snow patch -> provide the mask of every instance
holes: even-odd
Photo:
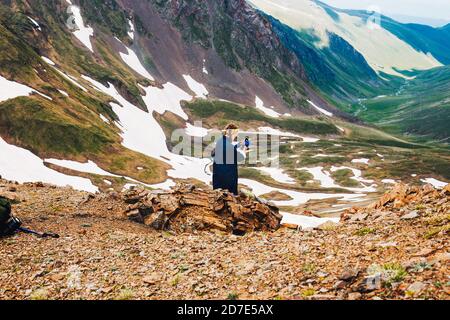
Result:
[[[202,71],[203,73],[208,75],[209,73],[206,67],[206,61],[204,58],[203,62],[203,66]]]
[[[340,218],[322,218],[312,217],[301,215],[297,215],[285,212],[280,212],[280,213],[283,217],[281,223],[288,224],[292,224],[297,225],[305,229],[315,228],[327,222],[331,222],[338,223],[340,220]]]
[[[42,30],[40,26],[37,21],[32,18],[28,16],[28,18],[34,25],[39,31],[43,31]]]
[[[0,75],[0,102],[22,96],[28,96],[34,92],[35,92],[35,90],[25,85],[12,81],[10,81]]]
[[[33,93],[35,93],[40,95],[47,99],[52,100],[52,98],[45,95],[36,90],[29,87],[25,85],[12,81],[8,80],[0,75],[0,102],[16,98],[22,96],[28,96]]]
[[[360,158],[362,159],[356,159],[352,160],[352,163],[357,163],[364,164],[368,165],[370,161],[370,159]]]
[[[344,166],[340,167],[336,167],[334,166],[332,167],[331,168],[331,172],[335,172],[341,170],[346,170],[344,169],[351,170],[354,176],[354,177],[351,178],[363,184],[373,184],[375,180],[371,180],[362,178],[362,171],[354,168]],[[370,190],[372,191],[364,190],[366,192],[374,192],[377,190],[375,189]],[[371,187],[376,187],[376,185],[372,185]],[[353,188],[352,190],[359,190],[354,188]]]
[[[153,87],[143,88],[146,91],[147,95],[143,97],[149,112],[146,112],[133,105],[121,96],[113,85],[109,83],[109,87],[105,87],[100,83],[93,81],[92,83],[101,91],[115,99],[118,103],[112,102],[110,104],[120,120],[122,131],[121,136],[123,140],[122,143],[124,147],[133,150],[171,165],[172,169],[168,170],[168,175],[173,178],[178,179],[187,179],[194,178],[209,185],[211,178],[204,170],[205,166],[210,163],[209,159],[200,159],[178,155],[170,152],[167,147],[165,133],[156,120],[152,116],[153,112],[163,113],[167,110],[179,115],[186,119],[187,117],[180,105],[180,101],[184,99],[187,100],[193,98],[179,88],[169,83],[165,85],[163,89]]]
[[[153,189],[168,190],[172,190],[170,189],[176,186],[176,183],[171,179],[169,179],[164,182],[159,184],[150,185],[151,188]]]
[[[255,105],[256,103],[256,108],[261,111],[268,116],[271,117],[277,118],[280,117],[280,114],[272,109],[264,106],[264,102],[257,96],[256,95]]]
[[[306,143],[315,143],[319,141],[321,139],[310,137],[300,136],[301,139],[302,137],[303,142]]]
[[[448,185],[450,183],[446,182],[440,181],[434,178],[427,178],[425,179],[421,179],[422,182],[433,185],[435,188],[440,189],[441,189]]]
[[[154,79],[142,64],[138,57],[134,51],[127,47],[126,46],[127,53],[120,53],[120,55],[122,59],[129,67],[142,76],[148,79],[153,81]]]
[[[41,56],[42,59],[48,64],[52,66],[55,66],[56,65],[53,61],[46,57],[45,56]]]
[[[110,123],[108,119],[109,118],[107,118],[103,115],[101,114],[99,115],[102,120],[103,122],[104,120],[104,122],[109,124]]]
[[[349,201],[360,201],[366,195],[362,194],[335,194],[313,193],[304,193],[296,191],[284,189],[276,188],[268,186],[256,181],[247,179],[240,179],[239,183],[248,187],[252,189],[253,193],[258,197],[272,192],[277,191],[285,194],[292,198],[292,200],[282,201],[271,201],[277,206],[298,206],[306,203],[311,200],[316,200],[331,199],[335,198],[344,200]]]
[[[180,104],[182,100],[188,101],[192,100],[192,96],[191,96],[181,89],[172,83],[168,82],[169,83],[164,84],[162,89],[155,87],[140,87],[145,90],[146,94],[143,99],[148,108],[150,113],[154,111],[159,112],[157,113],[162,114],[169,111],[179,116],[185,120],[189,119],[186,113],[185,113]]]
[[[9,144],[0,137],[0,154],[2,155],[0,158],[0,174],[3,178],[16,181],[20,183],[31,182],[42,182],[64,187],[69,185],[76,189],[94,193],[98,191],[98,188],[94,186],[90,180],[83,178],[66,175],[53,170],[45,166],[43,160],[38,157],[29,151]]]
[[[51,101],[52,101],[54,100],[50,97],[38,91],[35,91],[36,93],[45,98]]]
[[[297,182],[287,174],[280,168],[270,167],[262,167],[260,168],[254,168],[257,170],[261,171],[265,174],[269,175],[272,179],[281,183],[290,184],[294,184]]]
[[[66,97],[69,97],[69,94],[66,92],[62,90],[57,89],[59,90],[57,91]]]
[[[259,133],[263,133],[269,135],[280,136],[291,137],[295,137],[299,138],[301,137],[297,135],[289,132],[285,132],[269,127],[258,127]]]
[[[56,68],[54,68],[55,70],[67,80],[82,90],[82,91],[87,92],[89,91],[81,85],[76,81],[74,77],[68,75]]]
[[[319,107],[314,103],[310,100],[308,100],[308,103],[311,105],[317,110],[323,114],[327,115],[329,117],[333,117],[333,113],[330,112],[324,109]]]
[[[188,85],[191,90],[195,93],[196,97],[201,97],[205,98],[208,97],[209,93],[205,86],[202,84],[193,79],[190,75],[183,75],[184,78]]]
[[[340,157],[336,155],[319,154],[316,155],[315,155],[311,158],[317,158],[332,157]]]
[[[341,188],[339,185],[335,184],[334,180],[331,177],[329,172],[328,171],[324,171],[324,167],[313,167],[311,168],[299,168],[296,170],[302,171],[306,171],[310,173],[310,174],[314,176],[314,179],[320,181],[321,186],[325,188]]]
[[[120,176],[115,175],[102,169],[95,163],[89,160],[87,163],[82,163],[74,161],[68,160],[49,159],[45,159],[45,162],[76,171],[80,172],[93,174],[105,176],[120,177]]]
[[[185,130],[185,131],[188,136],[197,137],[202,137],[202,138],[207,136],[209,131],[208,130],[208,129],[202,127],[198,127],[190,124],[191,123],[187,123],[186,125],[187,127]]]
[[[83,19],[81,13],[80,8],[76,6],[71,4],[71,2],[66,0],[70,5],[70,9],[74,17],[74,21],[78,30],[74,31],[73,33],[76,38],[85,46],[92,52],[94,52],[90,37],[94,36],[94,30],[90,27],[84,25]]]
[[[134,40],[135,32],[135,30],[133,22],[130,20],[128,21],[129,27],[128,36],[133,40]]]

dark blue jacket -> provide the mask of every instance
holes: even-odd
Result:
[[[238,163],[242,162],[246,157],[238,150],[238,146],[233,145],[228,138],[224,137],[217,142],[215,150],[213,152],[214,161],[213,168],[213,189],[222,189],[227,190],[236,195],[238,195]]]

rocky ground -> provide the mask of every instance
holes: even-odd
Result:
[[[14,213],[23,219],[25,225],[38,230],[58,232],[61,239],[42,239],[22,234],[0,240],[0,299],[333,299],[450,299],[449,246],[449,220],[450,186],[440,192],[428,187],[421,189],[399,185],[389,194],[369,208],[353,209],[345,213],[340,224],[326,224],[315,230],[301,230],[284,227],[274,232],[253,232],[241,237],[214,230],[184,233],[152,230],[144,225],[129,221],[124,213],[128,206],[117,193],[92,195],[67,188],[57,188],[40,184],[16,185],[0,179],[0,194],[15,200]]]

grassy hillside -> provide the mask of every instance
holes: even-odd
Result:
[[[450,67],[443,67],[420,73],[415,79],[409,81],[395,94],[368,100],[353,106],[354,110],[362,119],[375,124],[390,132],[400,134],[411,134],[424,138],[440,140],[442,142],[449,142],[450,136],[450,98],[449,94],[450,90]]]
[[[192,115],[194,119],[201,120],[205,122],[209,122],[219,129],[231,121],[241,124],[243,128],[247,127],[252,123],[256,125],[264,126],[268,125],[296,133],[324,135],[333,134],[337,134],[340,132],[334,124],[326,120],[321,120],[313,118],[294,118],[290,117],[282,118],[272,118],[265,115],[254,108],[250,107],[242,106],[228,102],[222,101],[214,101],[198,99],[192,102],[186,102],[184,106]]]
[[[48,96],[51,100],[36,94],[0,102],[0,136],[10,143],[29,150],[42,158],[70,159],[83,162],[89,160],[96,162],[102,169],[147,183],[157,183],[166,180],[166,171],[169,167],[161,162],[125,148],[121,144],[120,130],[117,126],[108,124],[100,118],[100,114],[113,121],[118,119],[109,104],[110,98],[90,88],[90,84],[81,79],[81,75],[87,75],[103,83],[111,82],[131,102],[145,109],[138,85],[143,80],[137,77],[123,63],[106,41],[107,37],[99,32],[93,39],[97,52],[95,56],[79,45],[64,26],[65,10],[51,0],[44,2],[18,2],[16,11],[0,3],[0,74],[10,80],[25,84]],[[100,176],[71,172],[67,173],[88,177],[98,186],[107,188]],[[84,91],[60,74],[60,71],[70,75],[79,83],[89,90]],[[113,187],[120,191],[124,183],[131,182],[125,179],[114,179]],[[40,55],[48,57],[56,63],[55,68],[44,62]],[[37,29],[27,16],[36,18],[39,22],[41,30]],[[54,168],[59,171],[68,172],[62,168]]]

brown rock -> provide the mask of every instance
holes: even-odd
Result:
[[[159,281],[161,280],[161,276],[160,275],[156,273],[153,273],[149,275],[144,277],[143,280],[144,283],[148,285],[154,285]]]
[[[281,226],[288,229],[299,230],[301,230],[301,227],[297,225],[293,224],[283,223]]]
[[[443,188],[443,192],[447,194],[448,195],[450,195],[450,184],[448,184]]]
[[[348,300],[358,300],[362,298],[362,294],[358,292],[351,292],[353,293],[349,293],[348,298]]]
[[[339,276],[339,279],[343,281],[350,282],[354,280],[358,277],[360,271],[352,269],[349,269],[345,271]]]
[[[157,230],[164,230],[169,219],[167,215],[162,211],[158,212],[153,214],[144,219],[144,224],[153,228]]]
[[[339,225],[340,224],[330,221],[328,221],[318,226],[316,229],[326,231],[328,231],[336,229]]]
[[[167,229],[184,231],[194,229],[214,229],[239,234],[259,230],[263,231],[278,230],[282,217],[277,208],[246,195],[234,196],[227,191],[217,190],[201,190],[192,186],[178,185],[172,192],[145,192],[133,189],[126,192],[123,196],[123,200],[128,206],[125,213],[129,219],[152,227],[158,230]]]

